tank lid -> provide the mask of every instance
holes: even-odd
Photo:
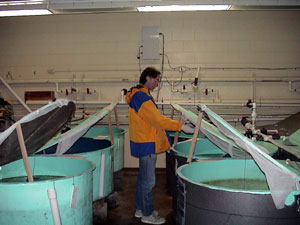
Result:
[[[62,155],[66,152],[67,152],[69,148],[71,148],[74,143],[83,135],[90,129],[90,127],[97,123],[98,121],[102,119],[107,115],[114,109],[118,102],[114,102],[92,115],[79,124],[73,127],[73,128],[62,134],[58,135],[52,139],[42,147],[39,151],[49,148],[52,146],[57,144],[55,155]]]
[[[34,153],[40,148],[50,139],[58,133],[61,129],[71,118],[75,111],[75,104],[71,101],[64,99],[59,99],[54,102],[48,104],[26,115],[0,134],[0,166],[4,165],[11,162],[22,158],[22,155],[17,133],[16,127],[21,124],[22,133],[28,156]]]

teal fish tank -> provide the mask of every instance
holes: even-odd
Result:
[[[64,225],[93,225],[92,209],[93,194],[93,173],[95,166],[93,162],[83,159],[75,159],[60,157],[38,156],[28,158],[34,181],[28,182],[23,160],[18,160],[0,167],[0,197],[1,201],[0,208],[0,224],[7,225],[19,225],[23,224],[38,225],[53,225],[55,221],[59,220]],[[57,204],[55,209],[53,205],[54,201]]]

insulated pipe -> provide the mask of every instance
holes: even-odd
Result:
[[[256,110],[256,104],[254,101],[252,104],[252,115],[251,113],[252,119],[252,130],[256,129],[255,128],[255,124],[257,115]]]
[[[50,202],[50,206],[51,208],[53,221],[54,225],[61,225],[61,219],[59,210],[58,205],[56,192],[55,188],[50,188],[46,191],[48,192],[48,197]]]
[[[256,103],[256,106],[259,107],[300,107],[300,103]],[[174,103],[176,103],[182,106],[195,106],[195,103],[193,102],[187,102],[177,101],[174,99],[169,102],[160,103],[162,102],[156,102],[157,105],[169,105],[173,102]],[[244,103],[205,103],[205,105],[210,106],[246,106],[246,104]],[[196,101],[196,104],[200,104],[201,103],[200,101]],[[82,102],[81,103],[77,102],[76,102],[78,104],[86,104]],[[99,103],[100,102],[96,103],[99,104]]]
[[[10,84],[42,84],[46,83],[50,84],[59,82],[60,83],[83,83],[81,82],[90,83],[94,83],[101,82],[99,83],[112,82],[121,82],[125,83],[127,82],[131,83],[134,82],[134,83],[138,81],[137,79],[133,77],[124,79],[124,77],[116,77],[112,78],[90,79],[75,79],[71,82],[70,79],[52,79],[26,80],[22,79],[14,80],[9,81]],[[264,78],[256,78],[256,80],[252,79],[236,79],[230,78],[226,79],[214,78],[207,79],[201,78],[201,83],[206,82],[222,82],[226,83],[231,82],[233,83],[238,82],[259,82],[263,83],[274,82],[289,82],[293,78],[293,82],[300,81],[300,79],[299,78],[295,76],[291,76],[289,80],[289,78],[281,79],[282,78],[266,80],[268,79],[267,78],[263,79]],[[168,81],[171,82],[177,82],[181,80],[183,82],[189,82],[193,79],[192,77],[188,77],[188,78],[181,79],[177,78],[169,78]],[[162,80],[161,82],[166,82],[166,80]]]
[[[58,83],[55,83],[56,87],[56,93],[60,93],[60,92],[58,88]]]
[[[300,103],[282,103],[278,102],[280,103],[256,103],[257,107],[300,107]],[[195,106],[195,102],[183,102],[182,99],[169,99],[166,101],[165,99],[164,102],[156,102],[157,105],[169,105],[172,103],[176,103],[182,106]],[[208,106],[243,106],[243,107],[247,104],[243,103],[204,103]],[[95,101],[90,101],[86,102],[82,101],[74,101],[75,104],[94,105],[105,104],[109,104],[112,102],[110,101],[101,101],[103,102]],[[122,105],[128,105],[128,103],[124,103],[120,102],[117,104]],[[201,103],[200,101],[196,101],[196,104],[200,104]],[[234,100],[231,101],[234,102]]]

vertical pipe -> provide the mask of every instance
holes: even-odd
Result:
[[[60,214],[58,206],[57,197],[55,188],[50,188],[46,191],[48,192],[48,196],[52,213],[52,216],[54,225],[61,225],[61,221]]]
[[[99,197],[103,197],[104,195],[104,187],[105,179],[104,181],[105,169],[105,154],[102,154],[101,157],[100,166],[99,181],[99,188],[98,195]]]
[[[256,104],[254,101],[252,104],[252,115],[251,113],[252,119],[252,125],[251,129],[254,130],[255,130],[256,122],[257,113],[256,112]]]

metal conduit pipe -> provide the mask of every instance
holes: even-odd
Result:
[[[257,107],[300,107],[300,103],[257,103]],[[206,105],[211,106],[240,106],[244,107],[247,105],[244,103],[206,103]],[[81,101],[74,101],[75,104],[94,105],[104,104],[108,104],[111,102],[109,101],[105,102],[93,101],[87,101],[89,102]],[[200,102],[193,103],[189,103],[177,101],[172,101],[179,104],[183,106],[195,106],[198,104],[200,104]],[[170,105],[170,102],[156,102],[157,105]],[[118,105],[127,105],[127,103],[121,102],[119,102]]]
[[[294,104],[288,103],[257,103],[257,107],[300,107],[300,103],[292,103]],[[205,103],[205,105],[210,106],[240,106],[244,107],[247,105],[244,103]],[[174,101],[174,102],[179,104],[182,106],[191,106],[200,104],[200,102],[193,103],[189,103],[179,102]],[[157,105],[168,105],[171,103],[162,103],[158,102]]]
[[[247,70],[251,71],[255,70],[266,71],[278,71],[295,70],[299,70],[300,68],[300,67],[201,67],[198,65],[194,67],[190,67],[181,65],[177,65],[179,66],[169,68],[165,68],[164,71],[178,71],[182,68],[183,68],[187,71],[197,71],[197,74],[201,68],[201,70],[220,70],[222,71],[227,70]],[[86,72],[125,72],[123,71],[130,72],[140,72],[135,69],[74,69],[56,70],[53,68],[51,68],[47,70],[48,74],[63,73],[70,72],[74,73],[79,72],[81,73]]]
[[[115,79],[110,78],[108,79],[103,78],[101,79],[78,79],[74,80],[70,79],[54,79],[28,80],[7,80],[5,81],[9,84],[30,84],[51,83],[49,84],[56,83],[83,83],[81,82],[90,83],[95,83],[100,82],[98,83],[113,82],[137,82],[138,80],[137,78],[133,78],[115,77]],[[290,82],[291,80],[294,82],[300,82],[300,78],[296,80],[292,78],[290,80],[288,79],[265,80],[261,79],[262,80],[256,79],[241,80],[235,79],[228,79],[224,80],[220,79],[208,79],[206,80],[202,79],[197,82],[201,83],[206,82],[221,82],[232,83],[241,82],[239,83],[246,82],[258,82],[262,83],[273,82]],[[193,78],[185,78],[187,79],[182,79],[181,82],[189,82],[193,80]],[[168,79],[168,82],[173,82],[171,81],[177,82],[181,80],[177,79],[174,79],[170,78],[172,79]],[[161,82],[167,82],[166,80],[162,80]]]
[[[257,107],[300,107],[300,103],[256,103],[257,105]],[[202,103],[200,102],[194,102],[196,103],[190,102],[190,103],[179,101],[172,101],[168,102],[156,102],[157,105],[170,105],[171,102],[177,103],[183,106],[197,106],[195,105]],[[92,105],[106,104],[110,104],[112,102],[110,101],[74,101],[75,104]],[[242,107],[246,106],[246,103],[205,103],[206,105],[211,106],[242,106]],[[118,105],[128,105],[127,103],[123,102],[119,102]]]
[[[247,70],[251,71],[255,70],[266,71],[276,71],[295,70],[299,70],[300,68],[300,67],[202,67],[198,65],[194,67],[185,66],[181,65],[179,65],[175,67],[165,68],[164,71],[177,71],[181,68],[183,68],[188,71],[198,71],[199,69],[204,70],[223,70],[221,71],[228,70]],[[73,72],[71,73],[81,72],[118,72],[116,71],[123,72],[125,71],[130,72],[139,72],[135,69],[124,69],[126,68],[118,69],[74,69],[56,70],[53,68],[51,68],[46,71],[50,74],[58,73]]]
[[[280,121],[284,119],[280,117],[281,118],[275,117],[269,117],[267,118],[256,118],[256,121]],[[228,122],[239,122],[242,120],[240,119],[224,119]]]
[[[30,80],[7,80],[7,83],[12,84],[51,84],[68,83],[94,83],[117,82],[121,82],[119,81],[126,82],[137,82],[137,79],[127,79],[121,78],[111,79],[113,78],[107,79],[78,79],[74,80],[70,78],[70,79],[48,79]]]

